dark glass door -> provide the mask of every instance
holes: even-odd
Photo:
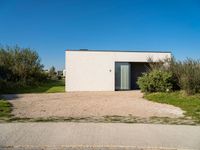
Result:
[[[122,62],[116,62],[115,65],[115,90],[130,90],[130,63]]]

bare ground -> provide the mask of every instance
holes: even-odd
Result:
[[[115,115],[122,116],[126,116],[131,115],[139,117],[144,117],[146,118],[154,116],[161,117],[170,117],[172,118],[183,117],[183,111],[179,108],[170,105],[157,103],[146,100],[143,98],[143,94],[138,91],[125,91],[121,92],[77,92],[59,93],[37,94],[26,94],[8,95],[4,95],[5,99],[6,98],[13,104],[14,108],[12,113],[17,117],[33,118],[46,117],[89,117],[94,116],[98,117],[103,116],[111,116]]]

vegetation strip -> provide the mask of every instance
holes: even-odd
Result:
[[[11,116],[12,106],[10,102],[9,104],[9,102],[4,100],[0,100],[0,120],[8,120],[12,115]]]
[[[200,124],[199,124],[188,118],[176,118],[160,117],[142,118],[133,116],[129,115],[131,116],[110,116],[94,117],[96,116],[90,117],[58,117],[40,118],[24,118],[10,117],[9,119],[1,121],[4,122],[80,122],[78,123],[84,122],[103,123],[140,123],[163,124],[167,124],[186,125],[200,125]]]
[[[38,86],[32,86],[20,87],[16,89],[10,89],[3,93],[10,94],[16,94],[33,93],[53,93],[64,92],[65,90],[65,84],[64,80],[48,80],[50,81],[46,81],[46,83],[43,83]]]

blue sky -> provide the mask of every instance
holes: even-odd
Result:
[[[36,50],[39,54],[45,67],[47,68],[53,65],[58,69],[64,69],[64,59],[65,61],[64,53],[65,49],[78,49],[83,48],[92,49],[147,50],[163,50],[172,51],[176,58],[183,59],[187,57],[200,58],[200,1],[196,0],[0,0],[0,44],[5,45],[15,45],[17,44],[22,47],[30,47]]]

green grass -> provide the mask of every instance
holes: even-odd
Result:
[[[0,120],[7,119],[12,116],[11,113],[12,109],[12,105],[7,101],[3,100],[0,100]]]
[[[186,117],[190,117],[195,121],[198,123],[200,123],[200,96],[199,94],[195,95],[189,96],[185,94],[183,93],[185,92],[175,92],[171,93],[158,93],[146,94],[145,97],[147,99],[156,102],[162,103],[169,104],[179,107],[183,110],[185,111],[185,113]]]
[[[64,92],[65,90],[65,84],[64,80],[51,80],[46,83],[42,84],[38,86],[32,86],[19,88],[15,89],[10,89],[5,91],[4,90],[2,94],[13,94],[28,93],[53,93]]]

